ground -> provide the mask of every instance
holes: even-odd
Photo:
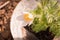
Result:
[[[13,40],[13,39],[11,35],[10,28],[10,22],[11,16],[13,12],[13,11],[17,4],[20,0],[0,0],[0,6],[7,2],[8,1],[10,2],[5,6],[1,8],[0,9],[0,40]]]

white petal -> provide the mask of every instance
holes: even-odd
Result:
[[[18,15],[20,16],[17,16],[16,20],[17,18],[17,21],[22,21],[23,19],[23,15]]]

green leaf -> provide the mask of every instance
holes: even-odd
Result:
[[[48,30],[54,34],[56,35],[54,36],[60,36],[60,8],[58,4],[57,0],[40,0],[40,2],[36,4],[38,5],[36,9],[32,10],[31,12],[34,16],[35,17],[31,27],[33,31],[37,33],[38,32],[43,31],[41,30],[45,30],[49,27],[51,28]]]
[[[49,1],[50,0],[41,0],[41,3],[43,7],[47,5],[48,5]]]

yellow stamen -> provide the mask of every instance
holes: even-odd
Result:
[[[29,14],[24,14],[24,20],[27,22],[32,20],[33,19],[29,18]]]

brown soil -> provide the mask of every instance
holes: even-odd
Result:
[[[39,31],[41,32],[35,33],[31,28],[31,26],[26,26],[25,28],[30,32],[36,36],[38,38],[36,39],[43,40],[53,40],[53,39],[55,35],[53,34],[51,33],[53,32],[49,32],[49,27],[45,30]]]
[[[10,19],[13,11],[17,4],[20,0],[0,0],[0,6],[4,4],[5,2],[10,1],[8,4],[0,9],[0,40],[13,40],[12,35],[11,37],[10,26]]]

